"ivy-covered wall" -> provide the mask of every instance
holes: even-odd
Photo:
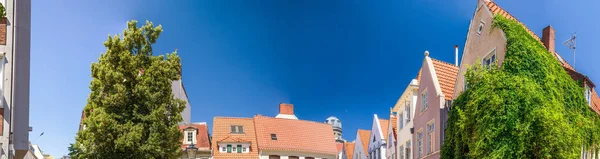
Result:
[[[505,60],[501,66],[484,67],[480,64],[476,64],[469,68],[465,75],[469,87],[456,100],[449,114],[446,136],[442,150],[441,158],[447,159],[454,158],[559,158],[579,158],[582,146],[588,149],[593,149],[595,144],[599,141],[600,128],[598,115],[590,109],[584,97],[584,89],[568,75],[561,65],[545,47],[528,33],[522,25],[515,21],[496,14],[493,23],[493,29],[502,29],[507,39],[507,50]]]

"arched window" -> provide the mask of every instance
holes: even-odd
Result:
[[[299,159],[299,157],[297,156],[290,156],[287,158],[292,159]]]
[[[269,159],[280,159],[280,156],[276,155],[269,155]]]
[[[305,157],[305,159],[314,159],[316,158],[310,157]]]

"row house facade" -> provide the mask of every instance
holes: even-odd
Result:
[[[353,153],[353,159],[366,159],[369,157],[367,152],[370,152],[368,151],[369,143],[370,143],[369,140],[371,135],[371,131],[369,130],[358,129],[357,131],[354,148]]]
[[[21,159],[31,155],[29,139],[29,133],[32,129],[29,125],[30,61],[31,23],[31,0],[2,0],[0,3],[4,6],[6,15],[0,18],[0,91],[1,95],[0,102],[0,159],[13,158]]]
[[[456,57],[455,64],[446,63],[429,57],[429,52],[425,53],[423,64],[416,79],[412,81],[392,110],[395,114],[398,131],[396,141],[395,149],[388,149],[388,158],[411,159],[436,159],[440,157],[441,144],[443,144],[446,125],[449,109],[452,105],[452,101],[458,97],[465,89],[464,74],[468,65],[479,63],[483,65],[489,65],[496,63],[501,66],[506,54],[506,38],[502,29],[492,28],[493,18],[497,13],[511,20],[518,20],[491,0],[479,0],[470,23],[462,58],[458,63],[458,49],[455,45],[455,53]],[[595,85],[588,77],[576,70],[555,51],[555,31],[552,26],[548,26],[543,29],[541,38],[519,21],[524,28],[558,60],[563,68],[574,80],[579,81],[584,89],[582,93],[587,101],[591,111],[600,114],[600,98],[595,90]],[[590,148],[582,148],[582,158],[592,158],[596,157],[593,152],[585,151]]]
[[[299,120],[293,113],[294,108],[292,104],[287,104],[281,103],[279,106],[280,112],[276,117],[272,117],[257,115],[252,118],[218,117],[214,117],[212,145],[214,159],[228,158],[269,159],[336,159],[338,152],[333,130],[331,125],[324,123],[303,120]]]
[[[469,26],[467,37],[460,66],[465,66],[474,64],[480,62],[484,65],[495,63],[501,66],[504,60],[506,53],[506,39],[503,30],[492,27],[492,22],[494,15],[499,14],[509,19],[515,20],[523,26],[529,34],[542,44],[555,58],[561,65],[566,72],[575,80],[581,82],[581,86],[584,90],[583,94],[588,103],[590,110],[600,114],[600,98],[595,90],[595,84],[586,76],[578,71],[565,60],[556,52],[555,39],[555,31],[552,26],[548,26],[543,29],[541,38],[512,15],[491,0],[479,0],[474,14]],[[457,79],[455,90],[453,96],[455,100],[465,89],[464,74],[466,67],[461,67]],[[582,148],[582,158],[588,158],[597,157],[591,152],[585,150],[589,148]]]
[[[447,115],[452,102],[452,94],[454,90],[458,69],[456,65],[437,60],[429,57],[429,52],[425,51],[425,56],[419,77],[418,76],[419,85],[417,93],[417,97],[414,117],[412,141],[413,141],[413,158],[418,159],[436,159],[440,157],[441,144],[443,144]]]
[[[371,134],[369,138],[369,145],[367,149],[368,157],[370,159],[382,159],[386,158],[387,146],[387,140],[386,140],[388,133],[389,120],[381,119],[375,114],[374,114],[372,126],[371,130]]]
[[[413,119],[414,119],[416,103],[419,85],[418,81],[419,77],[417,79],[413,79],[408,85],[392,109],[392,112],[395,112],[396,121],[390,123],[396,125],[397,129],[395,144],[388,149],[388,153],[393,154],[388,156],[389,159],[412,159],[412,148],[413,123]]]

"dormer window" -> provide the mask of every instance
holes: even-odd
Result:
[[[244,129],[243,126],[236,125],[232,125],[231,128],[231,133],[243,134],[244,133]]]
[[[584,91],[585,98],[588,103],[588,105],[592,106],[591,105],[591,93],[592,95],[591,89],[586,83],[585,85],[585,93]]]
[[[190,144],[194,143],[195,145],[196,141],[196,130],[194,129],[186,129],[184,132],[184,143],[186,144]]]

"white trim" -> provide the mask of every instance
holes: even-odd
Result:
[[[476,30],[478,31],[476,33],[478,37],[480,37],[486,24],[483,20],[480,20],[479,26],[478,26]]]
[[[436,91],[438,97],[443,95],[442,89],[441,89],[437,75],[435,72],[435,67],[434,69],[433,63],[430,57],[426,57],[425,59],[427,63],[427,67],[428,65],[430,75],[431,75],[435,90],[435,93]]]

